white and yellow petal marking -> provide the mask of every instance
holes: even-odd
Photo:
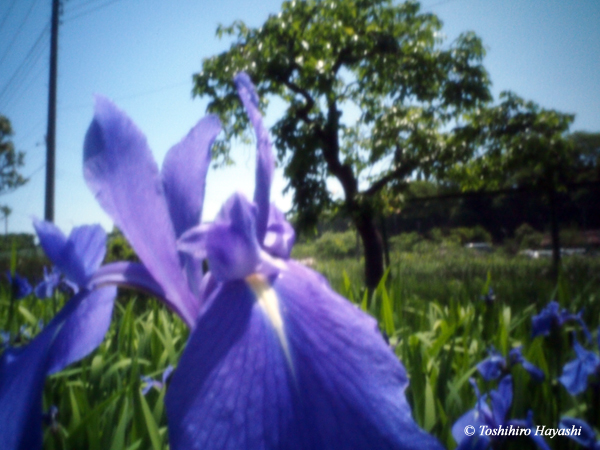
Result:
[[[277,335],[290,369],[293,375],[295,374],[288,343],[284,327],[284,323],[281,314],[279,302],[277,295],[264,276],[255,273],[246,277],[246,281],[256,296],[258,304],[264,311]]]

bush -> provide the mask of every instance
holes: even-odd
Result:
[[[392,251],[401,252],[410,252],[415,251],[415,247],[425,239],[418,233],[413,231],[413,232],[404,233],[391,237],[389,241],[390,245]]]
[[[515,240],[517,245],[520,250],[531,248],[539,248],[543,237],[543,234],[534,229],[533,227],[526,223],[524,223],[515,230]]]
[[[318,239],[314,241],[314,247],[317,257],[342,258],[356,256],[356,232],[349,230],[341,233],[329,232],[323,233]]]

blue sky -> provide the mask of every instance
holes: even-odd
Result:
[[[279,10],[280,0],[223,0],[216,2],[201,0],[66,0],[64,4],[59,40],[56,195],[56,222],[66,233],[74,226],[86,223],[101,223],[107,231],[112,228],[111,222],[98,206],[84,183],[81,168],[83,139],[93,113],[93,94],[102,94],[112,99],[129,114],[144,132],[159,164],[170,146],[179,141],[204,114],[206,102],[191,97],[191,76],[201,68],[201,60],[225,49],[228,43],[215,38],[216,26],[241,19],[251,26],[260,26],[269,15]],[[487,49],[485,64],[490,73],[495,97],[503,90],[510,90],[545,107],[576,114],[573,130],[600,131],[600,0],[423,0],[422,9],[437,14],[444,22],[443,32],[450,41],[463,31],[472,30],[481,36]],[[31,217],[43,217],[44,177],[49,45],[50,0],[0,0],[0,113],[9,117],[15,130],[14,141],[18,149],[26,152],[26,165],[22,173],[32,177],[27,185],[0,198],[0,204],[10,205],[9,232],[32,232]],[[254,148],[242,145],[234,149],[235,168],[209,172],[204,218],[211,219],[225,199],[236,190],[252,194]],[[283,210],[290,207],[290,199],[280,194],[286,182],[278,175],[273,188],[273,198]]]

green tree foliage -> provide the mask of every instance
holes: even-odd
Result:
[[[194,76],[194,95],[209,97],[208,111],[219,115],[224,123],[224,137],[217,145],[218,154],[226,159],[232,138],[244,136],[248,123],[235,94],[232,78],[237,71],[246,70],[256,84],[263,106],[273,97],[283,101],[283,109],[272,129],[279,158],[293,193],[293,209],[302,230],[314,226],[321,213],[335,202],[326,184],[328,177],[335,177],[341,183],[344,194],[343,206],[352,219],[361,237],[365,251],[366,280],[368,287],[375,287],[383,272],[382,244],[374,219],[381,209],[383,190],[388,201],[406,186],[407,178],[417,170],[429,176],[445,165],[456,161],[459,149],[445,145],[447,137],[439,129],[451,130],[463,114],[490,100],[488,75],[481,63],[485,51],[480,39],[472,33],[463,34],[453,43],[444,46],[440,33],[442,24],[435,15],[421,12],[417,2],[396,3],[391,0],[346,0],[328,1],[308,0],[284,2],[280,14],[272,15],[260,28],[249,28],[242,22],[218,28],[217,35],[230,37],[233,41],[229,50],[203,61],[202,71]]]
[[[455,146],[471,145],[478,156],[463,164],[459,164],[451,171],[453,178],[460,181],[464,189],[512,188],[532,188],[544,191],[550,204],[550,223],[552,239],[554,272],[557,274],[560,258],[559,226],[557,218],[557,193],[575,180],[580,168],[580,160],[578,149],[567,135],[575,116],[543,108],[533,102],[524,100],[512,92],[503,92],[500,96],[501,101],[498,105],[477,109],[470,117],[467,125],[453,136]]]
[[[480,108],[470,115],[468,122],[453,137],[455,146],[470,145],[476,157],[464,163],[458,164],[450,171],[453,179],[459,181],[464,190],[491,189],[522,187],[533,187],[545,190],[560,190],[567,184],[573,181],[579,165],[577,149],[566,135],[574,119],[573,115],[542,108],[534,102],[524,100],[512,92],[502,92],[500,96],[501,101],[498,105]]]
[[[576,182],[596,182],[600,181],[600,133],[593,133],[581,132],[575,132],[569,135],[569,139],[572,143],[575,149],[577,157],[576,164]]]
[[[25,184],[27,180],[19,173],[18,169],[22,167],[24,163],[24,153],[16,151],[13,143],[10,139],[13,133],[12,127],[10,121],[4,116],[0,115],[0,195],[9,192]]]

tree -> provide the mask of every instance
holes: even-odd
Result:
[[[577,154],[576,169],[577,176],[575,181],[584,183],[587,182],[596,182],[600,181],[600,133],[593,133],[580,131],[569,134],[569,139],[572,143]]]
[[[11,208],[7,206],[1,206],[0,208],[0,212],[5,222],[5,237],[8,233],[8,218],[12,212]]]
[[[10,121],[4,116],[0,115],[0,195],[10,192],[26,183],[27,179],[22,176],[17,170],[24,165],[24,153],[15,151],[13,142],[9,139],[13,133],[12,127]]]
[[[256,84],[263,108],[271,98],[282,100],[285,106],[271,132],[293,196],[293,209],[302,230],[313,227],[321,213],[335,202],[326,185],[327,177],[336,177],[345,192],[342,205],[351,218],[361,237],[365,255],[366,283],[369,288],[375,287],[383,274],[382,244],[375,220],[381,205],[381,191],[400,193],[415,170],[428,175],[456,159],[457,154],[445,145],[446,138],[441,129],[449,130],[464,113],[490,100],[488,75],[481,62],[485,52],[480,39],[472,33],[465,33],[445,48],[439,33],[442,24],[435,15],[421,12],[417,2],[397,4],[391,0],[347,0],[329,1],[309,0],[284,2],[280,14],[270,16],[261,28],[249,28],[242,21],[217,29],[217,36],[234,38],[229,50],[203,61],[202,71],[194,76],[194,95],[210,97],[208,111],[220,115],[224,125],[224,138],[215,146],[219,155],[227,159],[230,138],[245,136],[248,123],[235,94],[232,78],[237,71],[247,71]]]
[[[572,140],[566,135],[574,119],[573,115],[542,108],[534,102],[524,100],[512,92],[504,92],[500,94],[501,101],[499,105],[480,108],[470,115],[465,125],[453,135],[453,146],[472,146],[470,152],[478,156],[465,163],[459,163],[449,171],[449,177],[460,182],[464,190],[471,190],[513,188],[528,188],[542,191],[550,204],[550,223],[552,241],[554,274],[557,274],[560,258],[559,227],[556,208],[557,202],[557,194],[575,180],[585,159]]]

